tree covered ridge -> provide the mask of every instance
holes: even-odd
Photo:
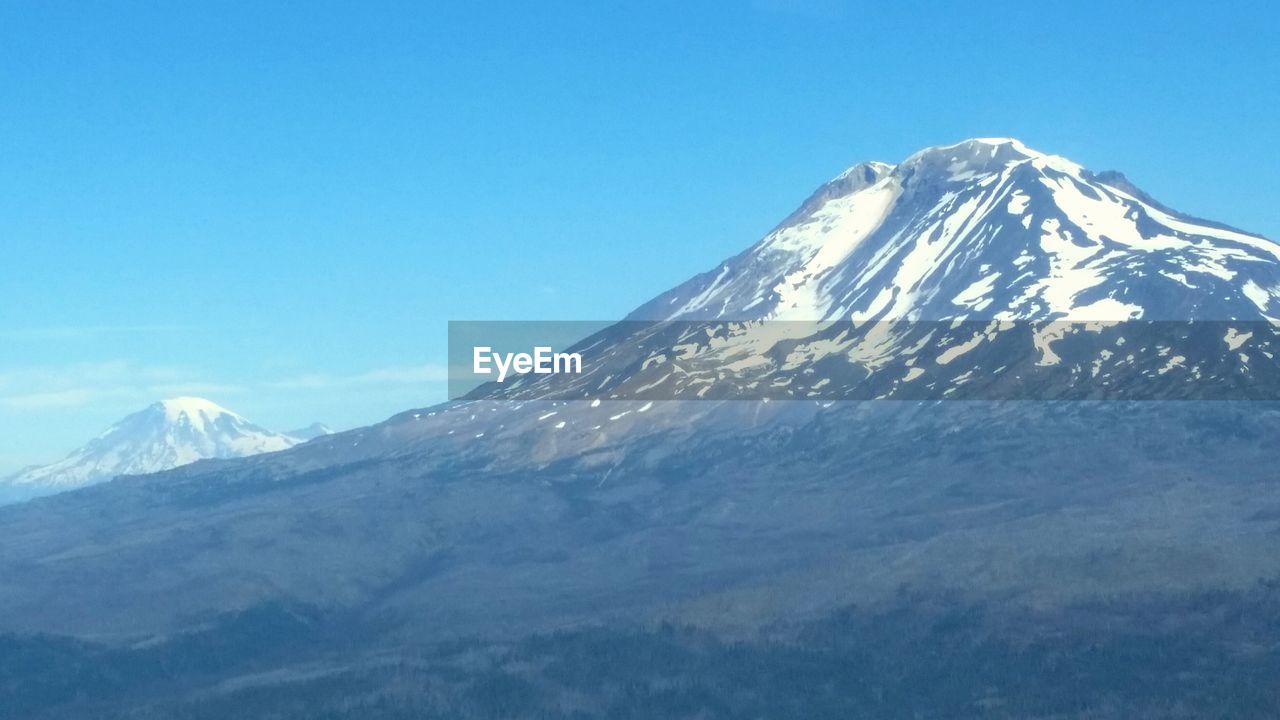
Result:
[[[0,637],[0,718],[216,719],[228,717],[286,719],[526,718],[544,720],[687,718],[691,720],[787,718],[1270,718],[1280,704],[1280,583],[1264,583],[1248,591],[1213,591],[1190,595],[1118,598],[1048,613],[990,607],[903,592],[890,607],[844,610],[797,627],[772,628],[752,638],[731,638],[679,625],[576,628],[502,644],[475,640],[388,652],[363,645],[377,632],[339,615],[275,604],[224,617],[210,629],[135,649],[113,649],[57,637]]]

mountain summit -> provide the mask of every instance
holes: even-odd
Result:
[[[174,468],[203,459],[241,457],[286,449],[302,442],[301,438],[269,431],[250,422],[241,416],[206,399],[195,397],[178,397],[157,402],[126,417],[80,449],[58,462],[21,471],[3,482],[13,494],[28,497],[49,494],[104,481],[120,475],[146,474]]]
[[[1012,139],[976,139],[917,152],[896,165],[873,161],[855,165],[822,186],[782,223],[747,250],[643,305],[624,321],[577,346],[597,359],[576,376],[524,376],[510,383],[480,386],[470,399],[806,399],[1280,399],[1280,370],[1272,360],[1280,350],[1280,246],[1271,240],[1178,212],[1157,202],[1118,172],[1093,172],[1063,157],[1042,153]]]
[[[978,139],[922,150],[896,165],[877,162],[857,164],[824,185],[768,235],[742,253],[645,304],[630,317],[639,320],[981,320],[1269,320],[1280,315],[1280,246],[1265,238],[1174,211],[1158,203],[1118,172],[1092,172],[1065,158],[1037,151],[1012,138]]]

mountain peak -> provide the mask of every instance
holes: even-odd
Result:
[[[1014,166],[1026,163],[1042,169],[1049,168],[1071,173],[1081,171],[1080,166],[1064,157],[1035,150],[1015,138],[973,138],[949,145],[929,147],[912,154],[896,168],[899,175],[905,177],[920,174],[952,181],[966,181],[981,175],[1003,172]]]
[[[205,398],[193,396],[179,396],[161,400],[157,403],[168,409],[172,409],[179,412],[202,412],[229,413],[232,412],[214,402]]]
[[[876,182],[894,169],[895,165],[879,161],[867,161],[853,165],[832,179],[832,183],[847,181],[859,182],[864,185]]]
[[[948,145],[926,147],[914,153],[898,165],[879,161],[866,161],[855,164],[834,177],[829,184],[852,180],[859,181],[861,186],[873,184],[894,171],[911,169],[924,164],[979,164],[983,166],[1001,167],[1028,160],[1055,157],[1031,148],[1016,138],[991,137],[987,138],[972,138]]]
[[[899,164],[859,163],[820,187],[800,207],[751,248],[639,308],[631,319],[854,320],[1103,320],[1280,319],[1280,244],[1172,210],[1150,198],[1117,172],[1093,173],[1067,158],[1038,151],[1013,138],[976,138],[917,151]]]
[[[204,418],[215,418],[224,415],[243,420],[241,416],[205,398],[190,396],[180,396],[159,401],[156,405],[163,409],[168,420],[172,422],[180,421],[184,417],[194,421]]]
[[[910,156],[905,162],[909,162],[918,157],[930,155],[946,155],[957,157],[982,155],[989,156],[1002,155],[1006,157],[1018,157],[1024,159],[1043,157],[1049,154],[1031,148],[1018,139],[1009,137],[982,137],[971,138],[947,145],[925,147]]]
[[[300,438],[269,431],[250,422],[240,415],[204,398],[185,396],[159,401],[124,418],[86,445],[56,463],[23,471],[4,482],[9,488],[22,488],[24,497],[47,494],[104,481],[120,475],[146,474],[170,469],[204,459],[239,457],[286,449],[301,442]]]

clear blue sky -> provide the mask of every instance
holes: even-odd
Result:
[[[752,243],[828,177],[860,159],[898,160],[917,149],[973,136],[1013,136],[1096,169],[1117,168],[1171,206],[1280,238],[1280,185],[1278,12],[1271,4],[1099,3],[855,3],[837,0],[604,3],[278,3],[70,2],[11,0],[0,6],[0,473],[57,458],[127,412],[170,394],[203,394],[277,430],[321,420],[345,428],[442,398],[438,375],[448,319],[611,318]]]

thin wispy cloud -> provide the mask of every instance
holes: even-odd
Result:
[[[164,365],[146,365],[120,360],[74,363],[56,366],[31,366],[7,368],[0,371],[0,391],[10,388],[19,388],[24,390],[41,389],[65,389],[77,387],[128,384],[132,385],[174,382],[190,377],[191,371],[179,367]]]
[[[12,328],[0,329],[0,337],[13,341],[48,341],[98,339],[104,336],[113,335],[142,334],[160,334],[180,332],[188,328],[175,325],[91,325],[89,326],[63,326],[24,328]]]
[[[248,389],[240,385],[202,381],[192,370],[169,366],[142,365],[125,361],[106,361],[73,364],[53,367],[25,367],[0,370],[0,409],[25,412],[84,407],[100,402],[127,400],[141,403],[178,395],[224,395],[244,392]]]
[[[38,410],[81,407],[102,399],[107,396],[101,390],[89,388],[74,388],[63,390],[26,393],[4,396],[0,396],[0,407],[11,410]]]
[[[289,390],[300,389],[325,389],[380,385],[415,385],[448,381],[448,369],[446,365],[429,363],[420,365],[408,365],[390,366],[353,374],[310,373],[267,383],[267,387]]]
[[[157,398],[180,396],[219,396],[241,394],[250,392],[250,388],[240,385],[223,383],[203,382],[189,382],[185,383],[179,383],[148,386],[146,390],[149,394]]]
[[[260,395],[267,391],[317,390],[330,391],[379,386],[411,386],[445,382],[448,378],[447,366],[440,364],[394,365],[348,374],[313,372],[273,381],[227,383],[203,379],[194,371],[180,367],[143,365],[124,361],[106,361],[51,367],[25,367],[0,370],[0,410],[23,412],[72,409],[109,401],[145,403],[168,397],[187,395],[222,397],[230,395]]]

